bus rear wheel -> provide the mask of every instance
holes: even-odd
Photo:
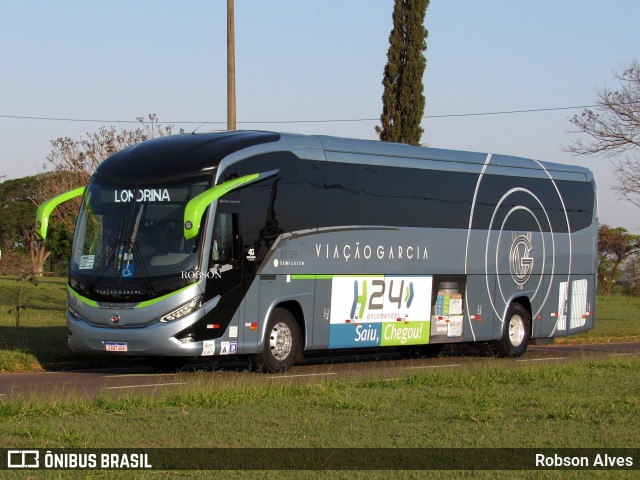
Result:
[[[295,361],[301,350],[301,336],[300,329],[293,315],[288,310],[280,308],[275,308],[271,314],[266,329],[264,343],[262,352],[255,355],[253,361],[255,367],[259,370],[264,370],[272,373],[285,371],[294,365]]]
[[[493,342],[493,349],[498,356],[507,357],[519,357],[526,351],[529,339],[529,335],[531,322],[531,317],[528,311],[519,303],[512,303],[509,307],[506,315],[501,339]]]

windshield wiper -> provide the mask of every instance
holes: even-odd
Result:
[[[144,205],[140,205],[133,229],[130,238],[128,242],[128,250],[126,260],[126,269],[129,270],[130,263],[133,257],[133,251],[138,230],[144,208]]]
[[[117,273],[121,270],[123,257],[124,249],[123,241],[121,239],[123,234],[124,226],[124,214],[123,216],[120,225],[119,229],[118,234],[115,240],[115,255],[114,268]]]

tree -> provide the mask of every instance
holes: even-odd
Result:
[[[20,243],[22,239],[19,233],[20,227],[29,226],[33,223],[36,209],[32,202],[36,181],[35,177],[25,177],[18,179],[6,180],[0,184],[0,244],[8,246],[12,244]]]
[[[146,122],[144,117],[138,117],[139,126],[134,129],[123,129],[117,130],[115,126],[108,127],[101,127],[98,131],[87,133],[85,138],[73,139],[66,137],[60,137],[52,141],[52,150],[46,158],[49,163],[42,166],[46,173],[40,176],[40,191],[38,203],[81,186],[87,185],[91,176],[101,162],[118,151],[127,147],[152,138],[173,134],[173,125],[162,125],[156,114],[148,114]],[[63,224],[71,232],[73,229],[81,198],[76,198],[62,204],[53,212],[52,217]]]
[[[13,273],[24,273],[28,271],[37,275],[42,275],[44,263],[50,255],[42,246],[42,242],[38,241],[35,236],[33,225],[36,209],[34,201],[37,195],[38,177],[27,177],[19,179],[5,181],[0,186],[0,206],[2,213],[0,220],[0,243],[10,250],[26,251],[31,261],[31,268],[26,270],[24,260],[12,266]]]
[[[615,78],[621,83],[617,90],[602,89],[598,91],[594,109],[586,108],[579,114],[572,117],[570,121],[577,129],[577,133],[582,133],[590,137],[588,141],[579,138],[565,150],[576,154],[585,155],[603,154],[611,158],[618,158],[614,161],[615,173],[618,184],[614,187],[620,196],[640,207],[640,62],[634,59],[618,73],[614,73]]]
[[[389,39],[390,44],[387,55],[388,60],[384,72],[383,82],[384,88],[383,99],[383,110],[381,116],[381,126],[375,127],[381,141],[399,142],[419,146],[423,130],[420,125],[425,107],[422,79],[426,66],[426,60],[423,53],[426,49],[426,40],[428,33],[424,23],[429,0],[395,0],[393,15],[393,27]]]
[[[630,257],[628,261],[626,266],[625,271],[630,281],[632,291],[634,295],[640,297],[640,252],[636,252],[633,256]]]
[[[149,114],[146,121],[143,116],[137,118],[139,125],[134,129],[123,129],[117,130],[115,126],[101,127],[95,132],[88,132],[84,138],[74,139],[67,137],[60,137],[52,141],[52,150],[46,158],[49,163],[43,166],[45,174],[39,176],[40,184],[38,203],[81,186],[88,185],[91,176],[101,162],[122,149],[153,138],[173,134],[173,125],[162,125],[156,114]],[[78,197],[62,204],[56,208],[52,214],[52,219],[62,224],[69,232],[73,231],[74,226],[81,199]]]
[[[99,164],[109,156],[126,147],[155,137],[173,134],[173,125],[161,126],[156,114],[150,114],[147,121],[142,117],[136,118],[140,124],[136,129],[117,129],[113,126],[108,128],[102,127],[96,132],[86,134],[86,138],[74,139],[62,137],[52,141],[52,151],[47,157],[49,165],[44,166],[44,172],[34,177],[7,181],[0,185],[0,207],[2,211],[0,218],[0,244],[8,244],[22,248],[28,253],[31,264],[31,273],[37,276],[43,275],[45,263],[52,253],[60,260],[67,258],[64,252],[69,252],[69,244],[80,202],[78,198],[62,204],[52,214],[51,234],[46,242],[36,237],[34,227],[36,207],[46,200],[80,186],[87,185],[91,176]]]
[[[640,252],[640,236],[631,234],[625,229],[621,227],[615,228],[611,228],[606,225],[599,225],[598,251],[599,253],[598,280],[604,294],[610,295],[612,294],[620,272],[620,267],[627,258],[635,253]]]

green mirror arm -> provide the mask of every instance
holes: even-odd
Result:
[[[268,171],[268,172],[252,174],[229,180],[213,187],[201,193],[189,201],[185,207],[184,216],[184,238],[187,240],[194,238],[199,232],[205,210],[212,203],[227,193],[233,190],[264,179],[277,174],[279,170]]]
[[[48,227],[49,218],[53,210],[59,205],[73,198],[83,195],[85,191],[85,187],[81,187],[59,195],[41,204],[37,210],[36,215],[35,231],[38,236],[43,239],[46,239]]]

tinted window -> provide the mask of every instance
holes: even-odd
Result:
[[[358,189],[358,166],[350,164],[319,162],[302,162],[301,177],[301,195],[299,199],[295,200],[296,208],[300,211],[299,224],[300,229],[358,225],[362,224],[360,213],[361,209],[361,201]]]
[[[229,168],[223,179],[259,172],[278,169],[278,175],[246,189],[243,211],[251,220],[243,219],[243,225],[252,231],[246,238],[270,245],[280,233],[315,228],[357,225],[447,228],[468,228],[478,175],[470,173],[414,169],[330,162],[300,160],[290,152],[279,152],[253,157]],[[473,229],[535,230],[567,232],[567,222],[562,202],[553,183],[547,179],[487,174],[483,176],[475,203]],[[556,181],[567,210],[572,232],[585,228],[592,223],[594,198],[593,185],[582,182]]]
[[[587,227],[592,223],[594,196],[592,184],[581,182],[559,181],[554,182],[562,195],[561,199],[553,182],[547,179],[493,175],[484,175],[478,193],[474,216],[473,228],[479,229],[532,230],[567,232],[567,215],[573,232]]]
[[[368,166],[361,166],[360,171],[360,190],[362,194],[362,215],[364,224],[418,227],[457,228],[468,228],[468,220],[477,176],[473,174],[399,168]]]

